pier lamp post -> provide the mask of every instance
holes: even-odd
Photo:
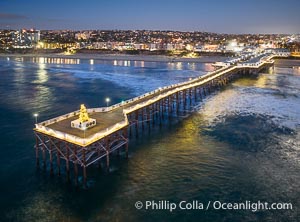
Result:
[[[106,98],[106,100],[105,100],[108,108],[109,105],[110,99],[110,98]]]
[[[36,113],[34,114],[35,120],[35,124],[37,124],[38,113]]]

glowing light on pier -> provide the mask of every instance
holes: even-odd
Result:
[[[109,105],[110,99],[110,98],[107,97],[105,100],[108,108]]]
[[[35,118],[35,123],[37,124],[38,113],[34,113],[34,115],[33,115]]]

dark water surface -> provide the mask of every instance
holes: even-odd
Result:
[[[25,58],[0,58],[0,166],[0,221],[231,221],[299,221],[300,187],[300,69],[275,67],[257,77],[240,79],[206,98],[196,113],[180,121],[174,120],[149,134],[145,133],[141,139],[130,142],[130,159],[113,157],[110,174],[93,167],[88,169],[89,189],[76,189],[65,181],[65,177],[50,176],[49,172],[37,171],[35,167],[34,138],[32,130],[34,121],[33,113],[38,112],[40,121],[78,109],[80,103],[85,103],[87,107],[105,106],[105,98],[110,97],[113,104],[162,86],[180,82],[213,70],[211,64],[142,62],[126,61],[96,61],[71,59]],[[206,204],[208,201],[235,202],[279,202],[292,203],[293,210],[262,210],[255,212],[248,210],[176,210],[172,212],[165,210],[137,210],[134,205],[136,201],[144,202],[147,200],[176,202],[197,200]]]

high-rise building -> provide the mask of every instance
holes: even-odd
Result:
[[[36,44],[37,44],[40,39],[40,31],[38,30],[30,29],[32,30],[28,30],[22,29],[24,30],[19,30],[12,33],[12,35],[13,45],[17,47],[31,47]]]

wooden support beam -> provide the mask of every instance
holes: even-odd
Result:
[[[110,153],[109,138],[106,138],[105,144],[106,154],[106,168],[107,172],[109,172],[110,162],[110,156],[109,158]]]
[[[138,138],[139,134],[138,126],[139,118],[138,110],[136,111],[135,112],[135,126],[136,134],[136,138]]]
[[[179,109],[179,92],[176,92],[176,113],[178,113]]]
[[[78,168],[77,153],[77,148],[78,147],[74,146],[74,162],[73,160],[74,164],[74,172],[75,186],[78,186]]]
[[[183,97],[184,109],[186,109],[186,90],[183,90]]]
[[[142,131],[144,131],[144,108],[142,108],[141,111],[141,115],[142,127]]]
[[[163,121],[164,119],[164,108],[165,110],[164,106],[164,102],[165,102],[163,98],[161,101],[161,117]]]
[[[190,103],[190,108],[192,105],[192,89],[190,87],[189,91],[189,95]]]
[[[128,131],[126,127],[123,132],[124,138],[126,138],[127,140],[125,146],[126,159],[128,159],[128,144],[129,146],[128,142],[129,143],[128,139],[127,138],[127,133]]]
[[[97,150],[97,154],[99,159],[97,163],[98,169],[101,169],[101,162],[100,155],[101,157],[100,147],[99,146],[101,145],[98,145]],[[131,129],[130,125],[129,128]]]
[[[131,118],[129,124],[130,124],[129,127],[129,136],[131,139],[132,135],[132,127],[133,127],[131,123]]]
[[[43,169],[46,170],[46,148],[44,144],[42,147],[42,151],[43,165]],[[46,141],[46,137],[45,136],[41,137],[43,138],[43,142],[45,145]]]
[[[66,143],[68,142],[65,142],[66,152],[66,173],[67,181],[70,181],[70,150],[69,150],[70,148],[68,144]]]
[[[36,152],[36,167],[39,168],[39,144],[37,134],[36,136],[36,146],[35,144]]]
[[[152,125],[153,127],[155,124],[155,104],[152,104],[151,107],[151,111]]]
[[[53,172],[53,152],[52,143],[50,140],[49,147],[49,154],[50,168],[50,175],[51,175],[55,174]],[[48,139],[51,140],[51,138]]]
[[[60,176],[61,175],[60,162],[60,150],[61,146],[60,148],[61,143],[59,140],[57,148],[57,163],[58,175]]]
[[[87,188],[87,180],[86,165],[86,151],[84,147],[82,151],[83,153],[83,158],[82,163],[83,161],[83,168],[82,166],[83,170],[83,184],[84,188]]]

